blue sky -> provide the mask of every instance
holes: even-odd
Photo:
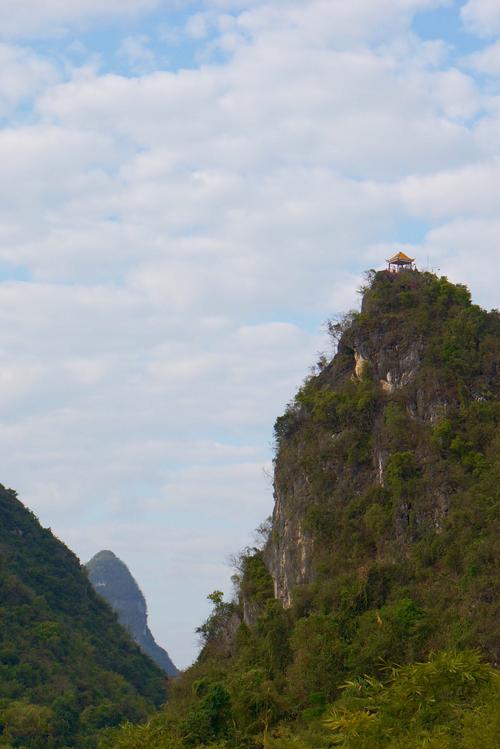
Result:
[[[500,5],[497,0],[350,0],[207,0],[189,3],[165,0],[0,0],[0,349],[2,356],[0,411],[1,482],[17,489],[25,502],[85,561],[101,548],[110,548],[128,563],[148,598],[152,630],[181,667],[196,655],[195,628],[209,611],[205,595],[217,587],[230,591],[230,555],[252,541],[252,530],[272,511],[272,426],[323,349],[330,353],[322,321],[358,305],[363,273],[399,248],[471,287],[475,300],[487,307],[498,305],[500,213]]]

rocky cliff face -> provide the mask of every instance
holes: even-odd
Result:
[[[314,576],[312,561],[313,555],[313,534],[305,527],[304,508],[311,498],[311,494],[307,476],[291,477],[289,484],[285,479],[276,483],[273,519],[273,536],[265,551],[265,560],[274,582],[274,596],[284,604],[285,608],[289,608],[292,602],[292,592],[298,586],[311,582]]]
[[[333,568],[337,577],[355,571],[361,580],[374,564],[390,566],[404,558],[410,546],[430,533],[439,534],[450,508],[450,499],[459,487],[467,486],[481,459],[464,425],[469,415],[498,399],[498,313],[486,313],[472,305],[466,289],[426,273],[411,272],[394,275],[379,273],[371,277],[360,311],[331,327],[338,340],[338,354],[316,375],[308,379],[276,426],[275,497],[272,531],[263,555],[274,582],[275,596],[289,609],[295,592],[327,577]]]
[[[119,622],[128,630],[139,647],[148,655],[170,676],[176,676],[178,671],[166,651],[156,643],[147,623],[147,605],[141,590],[127,567],[113,552],[104,550],[98,553],[86,565],[89,577],[97,593],[103,597],[111,606],[118,616]]]

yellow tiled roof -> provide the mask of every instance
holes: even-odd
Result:
[[[414,261],[414,258],[411,258],[403,252],[399,251],[400,252],[396,253],[393,257],[386,261],[389,263],[399,263],[397,262],[406,263],[410,263]]]

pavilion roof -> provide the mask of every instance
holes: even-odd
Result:
[[[414,262],[414,258],[411,258],[403,252],[399,250],[394,256],[387,260],[388,263],[402,263],[402,264]]]

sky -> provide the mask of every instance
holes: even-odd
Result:
[[[111,549],[127,563],[148,598],[151,630],[181,668],[197,657],[196,628],[210,611],[206,596],[216,588],[231,593],[229,557],[254,541],[253,531],[272,511],[272,427],[322,351],[330,352],[323,321],[357,307],[364,270],[384,267],[385,258],[402,248],[419,264],[470,286],[475,301],[488,308],[498,305],[500,245],[500,0],[70,0],[0,0],[0,417],[1,483],[17,490],[22,500],[85,562],[100,549]]]

